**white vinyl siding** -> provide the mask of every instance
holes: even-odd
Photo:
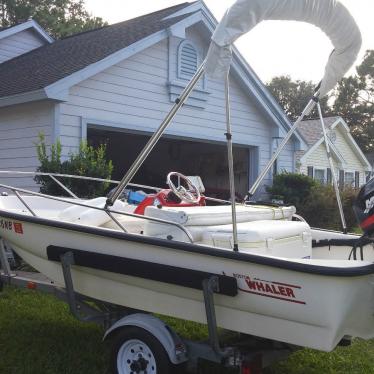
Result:
[[[46,136],[46,143],[50,144],[53,125],[53,113],[54,104],[43,102],[34,102],[36,103],[24,104],[0,109],[0,170],[34,171],[39,165],[35,144],[38,140],[38,133],[43,132]],[[0,175],[1,183],[26,188],[36,189],[35,183],[33,182],[32,177],[4,177]]]
[[[169,75],[169,42],[165,40],[133,56],[78,84],[70,89],[69,101],[61,104],[60,132],[65,156],[71,151],[75,151],[79,145],[82,123],[104,124],[129,131],[153,132],[159,125],[173,105],[170,101],[167,84]],[[187,105],[179,112],[165,134],[187,138],[225,142],[226,123],[225,118],[224,82],[213,80],[208,82],[210,93],[205,109],[197,109]],[[271,142],[273,128],[251,101],[250,97],[233,77],[231,81],[231,98],[233,142],[241,145],[258,147],[259,169],[265,166],[271,154]],[[290,143],[278,160],[279,170],[293,171],[293,156],[294,144]],[[205,42],[199,39],[198,33],[191,32],[187,39],[192,40],[199,50],[204,50]],[[172,68],[177,69],[177,64],[171,64]],[[176,62],[178,50],[174,50]],[[266,183],[270,183],[269,178]]]
[[[366,183],[366,174],[365,167],[354,151],[349,141],[347,140],[343,126],[338,124],[334,131],[336,134],[336,139],[334,142],[335,147],[344,159],[344,165],[339,161],[333,152],[332,152],[334,168],[337,175],[339,174],[339,170],[343,170],[346,172],[353,172],[353,186],[355,185],[354,180],[354,175],[356,171],[360,173],[359,178],[360,186]],[[307,175],[307,166],[312,166],[315,168],[326,169],[330,167],[327,156],[325,144],[322,143],[311,153],[307,157],[302,164],[300,168],[300,172]]]
[[[45,41],[33,31],[31,29],[27,30],[24,30],[3,39],[0,39],[0,63],[6,61],[35,49],[45,44]]]

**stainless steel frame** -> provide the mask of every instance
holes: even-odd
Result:
[[[203,62],[189,83],[183,91],[179,98],[176,100],[175,104],[159,127],[152,136],[146,145],[132,165],[127,172],[119,184],[117,188],[111,197],[107,201],[107,206],[112,206],[129,183],[157,143],[164,133],[166,129],[172,121],[180,109],[186,101],[196,85],[204,73],[204,68],[205,62]]]
[[[229,173],[230,191],[231,199],[232,215],[233,237],[233,251],[239,251],[238,244],[237,222],[236,215],[236,207],[235,184],[234,168],[233,151],[232,137],[231,118],[230,95],[230,89],[229,85],[230,81],[229,76],[229,70],[225,80],[225,90],[226,112],[226,129],[227,147],[228,161]]]
[[[84,200],[70,199],[48,195],[24,189],[18,188],[3,184],[0,184],[0,187],[4,188],[13,192],[30,213],[33,216],[37,216],[30,206],[25,201],[23,197],[18,193],[20,192],[29,195],[36,196],[56,201],[64,202],[69,204],[88,208],[105,212],[122,231],[127,232],[124,226],[113,215],[113,214],[132,217],[136,218],[173,226],[176,227],[185,233],[191,243],[193,243],[193,239],[190,233],[184,226],[174,222],[155,218],[131,213],[123,212],[111,209],[105,206],[104,208],[97,207],[84,203]],[[14,172],[17,174],[21,173],[24,175],[37,175],[50,176],[54,174],[31,172]],[[81,179],[95,181],[119,183],[120,182],[96,178],[85,177]],[[72,177],[80,180],[80,176],[74,176],[58,174],[58,176],[67,178]],[[143,188],[154,189],[153,187],[143,186]],[[5,174],[10,174],[13,172],[6,171]],[[0,174],[3,173],[1,170]]]
[[[274,153],[272,157],[251,188],[248,193],[245,199],[253,197],[258,188],[270,170],[276,160],[292,136],[298,128],[301,122],[306,116],[310,114],[313,109],[318,101],[319,92],[317,91],[311,100],[309,101],[304,110],[292,127],[286,135],[282,142]]]
[[[318,112],[320,119],[324,137],[324,141],[326,148],[327,157],[329,162],[332,178],[336,196],[341,220],[344,233],[347,233],[347,227],[343,209],[343,207],[340,193],[337,179],[335,171],[331,153],[330,148],[330,141],[327,135],[326,127],[325,125],[321,107],[320,103],[318,101],[317,106]]]

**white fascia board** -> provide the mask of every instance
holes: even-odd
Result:
[[[306,152],[300,159],[300,163],[305,163],[310,154],[312,154],[323,142],[324,144],[324,136],[320,136],[322,137],[311,147]],[[335,156],[340,162],[345,169],[347,165],[346,161],[343,156],[338,149],[333,143],[329,142],[330,148],[330,149]],[[330,129],[334,128],[339,124],[340,118],[339,118],[331,125]]]
[[[198,1],[194,3],[162,19],[165,20],[166,20],[181,16],[187,14],[196,12],[202,9],[202,8],[205,4],[201,1]]]
[[[365,167],[366,172],[367,171],[371,171],[371,166],[368,160],[356,142],[350,132],[349,133],[348,131],[347,136],[356,154],[361,160]]]
[[[330,142],[329,145],[330,145],[330,149],[332,152],[341,163],[342,165],[347,166],[347,163],[342,154],[336,146],[336,145]]]
[[[167,29],[162,30],[136,42],[131,45],[120,50],[110,55],[103,59],[84,68],[52,84],[45,88],[47,95],[52,97],[61,91],[66,90],[82,81],[87,79],[96,74],[120,62],[167,38],[174,28],[175,32],[180,33],[179,28],[184,27],[184,28],[189,27],[203,19],[201,12],[197,12],[171,26]]]
[[[41,100],[48,99],[48,98],[43,88],[42,90],[33,91],[11,96],[3,97],[0,100],[0,107],[4,107],[18,104]]]
[[[41,90],[32,91],[15,95],[0,98],[0,107],[5,107],[25,103],[36,101],[44,100],[48,99],[62,102],[68,100],[68,90],[61,91],[52,95],[48,94],[45,89],[39,89]]]
[[[342,125],[347,132],[351,131],[350,130],[349,127],[345,121],[344,121],[342,117],[338,116],[340,117],[337,117],[335,122],[332,124],[330,128],[333,129],[339,125]]]
[[[10,36],[30,28],[35,29],[33,30],[46,41],[51,44],[54,40],[36,21],[32,20],[29,20],[23,23],[9,28],[2,31],[0,31],[0,39],[2,39]]]
[[[28,92],[17,95],[0,98],[0,107],[4,107],[27,102],[46,99],[50,99],[60,101],[68,101],[69,88],[90,77],[139,52],[159,42],[168,37],[168,32],[166,29],[160,31],[145,38],[125,48],[120,50],[109,56],[50,85],[43,89],[36,91]],[[191,15],[196,20],[199,15]]]
[[[324,142],[324,138],[321,134],[321,138],[308,149],[303,157],[305,157],[305,158],[316,149]],[[334,129],[336,127],[340,120],[338,117],[335,122],[330,126],[330,130]],[[331,146],[331,141],[330,144]]]
[[[166,29],[149,36],[129,46],[118,51],[95,63],[91,64],[84,68],[52,84],[45,88],[48,96],[53,96],[62,91],[66,90],[82,81],[87,79],[114,65],[159,42],[168,37],[168,33]]]
[[[366,171],[371,171],[371,166],[368,160],[361,149],[358,145],[356,141],[354,139],[350,131],[350,129],[348,125],[342,117],[340,117],[337,122],[332,126],[335,127],[338,125],[342,125],[345,130],[345,138],[350,145],[356,155],[361,161],[364,166]]]
[[[40,34],[48,43],[52,43],[55,41],[53,37],[46,32],[35,20],[31,20],[32,25],[36,32]]]
[[[199,11],[173,25],[168,28],[168,31],[169,35],[175,36],[180,38],[185,39],[186,31],[187,28],[197,23],[202,20],[202,15]]]

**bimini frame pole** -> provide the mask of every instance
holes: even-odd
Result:
[[[225,90],[226,112],[226,131],[225,135],[227,140],[227,148],[228,158],[229,176],[230,190],[231,200],[232,214],[233,236],[233,250],[238,252],[238,238],[237,231],[236,208],[235,183],[234,171],[233,152],[232,140],[231,119],[230,99],[229,80],[229,70],[225,80]]]
[[[338,205],[341,220],[344,233],[347,233],[347,227],[342,204],[341,197],[335,171],[331,153],[329,141],[324,121],[320,104],[318,101],[317,106],[318,112],[323,130],[324,140],[326,148],[327,157],[329,162],[331,173],[332,178]]]
[[[204,69],[205,61],[204,61],[199,68],[195,74],[178,99],[176,99],[175,104],[157,130],[152,136],[146,145],[125,175],[117,187],[112,196],[108,198],[106,203],[106,207],[112,206],[129,183],[162,136],[168,126],[174,118],[177,113],[182,106],[186,101],[194,88],[204,73]]]
[[[249,191],[247,197],[246,195],[245,200],[252,197],[270,170],[273,165],[275,161],[279,156],[283,149],[297,129],[304,117],[310,114],[313,109],[318,101],[319,92],[317,91],[309,102],[300,116],[289,131],[276,151],[270,160],[267,165],[261,173]]]

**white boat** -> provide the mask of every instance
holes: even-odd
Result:
[[[348,259],[351,248],[346,244],[340,247],[336,245],[337,239],[351,239],[353,243],[357,236],[312,229],[303,221],[290,221],[295,212],[294,207],[241,206],[237,208],[239,252],[232,251],[231,206],[189,207],[146,207],[145,217],[130,215],[135,207],[118,200],[112,211],[117,224],[103,210],[91,209],[90,205],[104,207],[106,199],[101,198],[90,201],[77,201],[60,198],[53,200],[47,197],[22,195],[22,199],[32,212],[15,196],[0,196],[0,224],[2,236],[25,261],[59,285],[65,286],[60,260],[62,254],[69,252],[74,254],[75,265],[72,269],[74,288],[81,294],[111,303],[199,322],[206,323],[203,298],[201,291],[203,280],[217,274],[220,282],[220,291],[215,298],[217,325],[223,328],[302,346],[330,351],[346,336],[356,336],[366,339],[374,338],[374,247],[370,244],[364,245],[364,260],[354,261]],[[163,221],[149,221],[146,216]],[[124,232],[118,223],[129,232]]]
[[[4,185],[0,186],[16,192],[16,196],[0,196],[0,234],[25,261],[59,285],[65,286],[60,257],[70,252],[75,260],[71,270],[75,290],[81,294],[110,303],[198,322],[206,323],[202,285],[204,280],[216,275],[219,284],[214,300],[218,327],[295,345],[329,351],[347,337],[374,338],[374,248],[369,239],[356,248],[359,236],[310,228],[296,213],[293,207],[241,204],[206,206],[200,194],[201,186],[185,178],[187,188],[173,185],[171,178],[181,174],[172,174],[169,179],[170,191],[157,191],[143,207],[144,214],[136,214],[139,207],[117,200],[204,72],[216,74],[210,63],[214,57],[214,66],[224,70],[231,44],[242,32],[253,27],[252,21],[266,19],[293,19],[316,23],[333,39],[336,49],[330,58],[322,84],[287,138],[318,101],[318,97],[328,92],[351,65],[358,51],[356,42],[360,42],[359,31],[346,10],[338,2],[317,0],[251,1],[239,0],[230,10],[217,28],[207,60],[198,71],[164,122],[109,198],[104,197],[88,201],[48,196]],[[331,30],[331,20],[337,21]],[[230,160],[230,140],[228,136]]]

